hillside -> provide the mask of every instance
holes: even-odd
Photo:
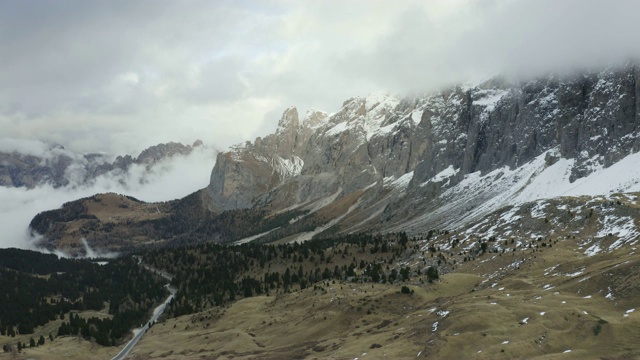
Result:
[[[131,329],[147,319],[147,313],[166,296],[163,279],[140,267],[135,259],[130,257],[97,263],[84,260],[59,258],[55,255],[16,249],[0,249],[0,286],[4,289],[0,306],[0,342],[3,347],[3,357],[15,358],[24,355],[28,348],[38,353],[37,348],[50,346],[56,348],[71,337],[91,343],[93,348],[97,346],[108,348],[119,345],[128,337]],[[109,351],[99,350],[103,354]]]
[[[393,236],[355,235],[293,244],[285,243],[261,245],[254,243],[232,246],[204,244],[145,252],[144,262],[175,274],[173,285],[179,290],[165,317],[152,327],[129,357],[138,359],[255,358],[262,359],[313,358],[351,359],[356,358],[457,358],[622,359],[638,357],[636,305],[640,300],[636,224],[639,193],[591,197],[564,197],[503,208],[456,231],[434,230],[409,239],[402,234]],[[67,349],[56,339],[50,346],[26,351],[25,357],[50,349],[57,354]],[[440,275],[434,278],[432,268]]]
[[[203,355],[218,358],[332,358],[337,359],[370,358],[467,358],[486,359],[536,358],[617,359],[638,357],[638,343],[632,334],[638,331],[635,309],[639,299],[637,237],[626,217],[638,219],[637,193],[604,198],[562,198],[503,209],[457,232],[439,231],[408,243],[407,248],[391,265],[391,269],[411,268],[408,280],[390,283],[363,281],[322,281],[320,286],[292,292],[242,300],[227,307],[172,319],[154,328],[135,353],[139,358],[196,358]],[[429,283],[425,269],[434,264],[440,271],[440,279]],[[401,294],[401,286],[408,286],[414,294]]]

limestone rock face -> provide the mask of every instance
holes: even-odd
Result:
[[[211,201],[207,205],[211,210],[218,211],[252,207],[261,197],[288,179],[299,175],[303,165],[303,160],[295,154],[299,149],[298,135],[305,136],[309,131],[300,127],[297,109],[292,107],[285,110],[280,120],[275,134],[268,135],[264,138],[257,138],[253,143],[249,142],[239,145],[233,146],[230,151],[218,154],[215,166],[212,171],[210,184],[206,191]]]
[[[309,111],[301,122],[295,107],[285,110],[275,133],[238,146],[219,156],[208,187],[209,207],[218,211],[250,207],[269,207],[275,210],[295,207],[335,195],[339,197],[362,191],[367,192],[359,207],[378,206],[379,210],[369,223],[391,221],[399,216],[410,218],[427,209],[434,200],[472,174],[483,176],[501,168],[517,169],[541,156],[546,156],[548,167],[560,158],[572,160],[571,181],[582,178],[599,168],[608,167],[639,148],[640,98],[640,68],[633,64],[569,76],[552,75],[527,81],[514,82],[498,78],[473,86],[456,86],[415,98],[399,99],[384,94],[346,100],[338,111],[331,115],[315,110]]]

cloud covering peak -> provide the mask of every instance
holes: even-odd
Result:
[[[40,139],[63,144],[74,151],[122,153],[135,153],[155,143],[200,138],[220,148],[272,131],[283,109],[295,103],[302,112],[309,108],[335,110],[344,99],[377,91],[405,94],[420,92],[462,81],[472,81],[499,73],[519,75],[578,66],[593,66],[640,56],[640,43],[634,40],[636,14],[640,13],[640,3],[629,0],[548,0],[530,1],[520,0],[346,1],[204,1],[172,2],[115,0],[91,2],[66,0],[54,2],[10,1],[0,3],[0,45],[3,50],[0,95],[0,126],[4,137]]]

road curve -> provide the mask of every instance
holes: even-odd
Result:
[[[134,336],[118,354],[110,360],[123,360],[129,353],[146,332],[149,328],[149,325],[155,323],[165,310],[166,307],[176,294],[177,290],[169,284],[164,285],[169,290],[170,294],[162,304],[155,308],[153,314],[147,323],[142,327],[134,330]],[[149,270],[157,273],[170,280],[171,276],[162,271],[143,264],[144,267]],[[140,258],[139,265],[141,262]]]

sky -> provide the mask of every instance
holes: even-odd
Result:
[[[608,0],[460,0],[242,1],[86,0],[68,1],[0,1],[0,138],[36,139],[58,143],[73,151],[135,155],[148,146],[169,141],[191,143],[198,138],[217,150],[273,132],[284,109],[294,104],[303,115],[310,107],[334,113],[347,98],[381,91],[407,97],[459,82],[473,82],[497,74],[530,75],[569,67],[597,65],[639,56],[640,44],[635,38],[640,2]]]

